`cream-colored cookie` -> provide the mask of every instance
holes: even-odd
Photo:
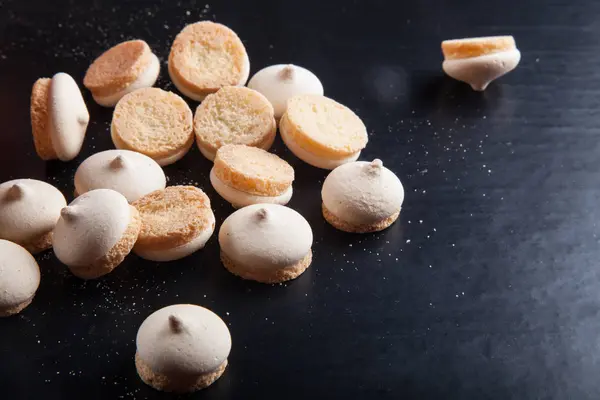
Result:
[[[324,96],[306,94],[292,97],[288,100],[286,113],[281,118],[279,127],[282,139],[286,145],[296,156],[309,164],[319,168],[328,169],[333,169],[342,164],[354,161],[358,158],[362,149],[366,146],[368,139],[366,127],[357,115],[348,108]]]
[[[322,190],[322,209],[325,219],[336,228],[348,232],[361,233],[379,231],[388,227],[398,218],[404,198],[404,189],[398,177],[391,171],[383,166],[382,160],[376,159],[371,162],[360,161],[346,164],[334,169],[325,179]]]
[[[63,264],[67,265],[73,274],[83,279],[94,279],[109,273],[120,264],[130,252],[136,242],[141,226],[141,219],[137,210],[128,203],[126,198],[118,192],[108,189],[96,189],[81,195],[61,211],[61,216],[55,228],[53,236],[53,245],[56,256]]]
[[[121,98],[127,94],[141,88],[153,87],[157,79],[160,71],[160,63],[157,57],[151,50],[147,43],[142,40],[131,40],[120,43],[101,54],[89,67],[84,78],[84,85],[90,90],[95,101],[99,104],[106,107],[114,107]]]
[[[274,203],[284,205],[288,203],[293,193],[292,184],[294,177],[294,170],[286,161],[273,154],[259,148],[242,145],[225,145],[218,150],[214,161],[214,165],[210,173],[211,184],[219,194],[237,208],[260,203]]]
[[[290,208],[276,204],[255,204],[240,209],[229,216],[223,223],[219,232],[219,242],[221,249],[221,259],[225,267],[232,273],[245,279],[266,283],[278,283],[296,278],[308,268],[312,260],[312,253],[311,249],[313,238],[311,227],[302,215]]]
[[[186,393],[206,388],[217,380],[225,370],[232,343],[228,328],[218,315],[205,308],[190,304],[180,304],[166,307],[155,312],[145,319],[137,332],[135,363],[138,374],[145,383],[159,391]]]
[[[256,91],[247,88],[230,86],[220,89],[217,93],[209,95],[198,107],[194,117],[194,130],[198,147],[203,155],[210,160],[214,160],[217,150],[221,147],[228,144],[241,144],[261,148],[267,151],[273,143],[277,129],[272,106],[266,98]]]
[[[12,242],[0,239],[0,317],[5,317],[19,313],[31,303],[40,283],[40,270],[38,264],[30,253],[24,248]]]
[[[36,81],[32,90],[30,111],[31,115],[32,132],[36,151],[40,158],[44,160],[60,159],[62,161],[70,161],[78,155],[82,146],[89,120],[89,114],[81,93],[76,83],[71,76],[65,73],[56,73],[52,79],[42,77]]]
[[[194,138],[192,125],[193,121],[192,113],[186,102],[176,94],[156,88],[144,88],[125,95],[118,103],[114,111],[111,127],[111,135],[113,143],[117,148],[139,152],[155,160],[159,165],[164,166],[174,163],[186,155],[193,143]]]
[[[14,242],[24,247],[29,251],[34,254],[52,247],[52,232],[60,216],[60,210],[67,205],[65,198],[61,192],[53,186],[45,182],[31,179],[18,179],[0,183],[0,238]]]
[[[262,94],[270,101],[274,108],[275,118],[279,119],[285,113],[287,106],[287,101],[294,96],[302,94],[310,94],[323,95],[324,91],[323,86],[317,76],[310,71],[302,67],[290,64],[279,64],[266,67],[257,72],[248,83],[249,88],[256,90]]]
[[[224,25],[208,21],[202,21],[193,24],[187,25],[176,37],[171,48],[168,65],[169,74],[173,82],[182,94],[196,101],[202,101],[207,95],[215,92],[225,86],[243,86],[248,79],[250,68],[250,62],[244,46],[236,33]]]
[[[88,157],[76,170],[74,181],[76,196],[89,191],[102,188],[115,190],[125,196],[130,203],[151,192],[166,188],[166,178],[164,172],[157,162],[141,153],[125,150],[107,150]]]
[[[489,83],[515,69],[519,62],[521,56],[512,36],[496,36],[449,40],[443,41],[441,46],[444,57],[443,70],[451,77],[469,84],[475,91],[482,91],[486,89]]]
[[[141,215],[142,221],[142,227],[134,251],[139,256],[150,261],[173,261],[187,256],[204,247],[214,230],[215,226],[215,217],[212,211],[209,198],[202,190],[192,186],[170,186],[163,190],[152,192],[133,203]]]

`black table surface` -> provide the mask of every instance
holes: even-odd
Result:
[[[320,214],[320,187],[327,173],[298,161],[278,139],[273,150],[294,165],[297,177],[290,206],[306,216],[314,231],[314,262],[307,272],[290,284],[266,285],[240,280],[221,267],[216,234],[203,250],[183,260],[164,264],[143,261],[132,255],[108,277],[86,282],[72,276],[50,251],[37,257],[42,271],[41,285],[32,305],[17,316],[0,320],[0,399],[154,399],[170,397],[145,386],[137,376],[133,360],[137,328],[153,310],[175,303],[197,303],[218,312],[232,331],[233,346],[226,373],[214,386],[191,397],[201,399],[409,398],[520,399],[600,399],[600,277],[599,260],[600,78],[600,2],[575,0],[487,1],[280,1],[134,1],[1,1],[0,6],[0,179],[37,178],[55,185],[72,200],[74,170],[86,156],[113,147],[108,133],[112,110],[100,107],[83,91],[92,118],[82,153],[73,162],[43,162],[34,154],[29,117],[29,95],[34,80],[64,70],[80,83],[89,64],[100,52],[125,39],[144,38],[163,61],[158,87],[175,90],[166,73],[166,60],[173,37],[185,24],[208,18],[228,25],[242,37],[250,56],[252,73],[272,63],[293,63],[307,67],[321,78],[327,95],[355,110],[369,128],[369,142],[360,159],[379,158],[402,179],[407,194],[400,220],[385,232],[364,235],[342,234],[327,224]],[[480,93],[443,75],[439,41],[453,37],[514,34],[523,58],[518,68]],[[234,210],[214,192],[207,179],[210,165],[195,148],[181,161],[165,168],[170,184],[194,184],[208,192],[219,224]]]

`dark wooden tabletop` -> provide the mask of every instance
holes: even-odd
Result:
[[[74,170],[86,156],[113,147],[108,133],[112,110],[99,107],[85,90],[91,121],[82,153],[73,162],[43,162],[34,154],[29,117],[29,95],[34,80],[64,70],[81,84],[86,68],[99,53],[124,39],[144,38],[163,61],[159,87],[175,91],[166,72],[166,58],[173,38],[185,24],[208,18],[228,25],[242,37],[250,56],[252,73],[272,63],[294,63],[311,69],[322,79],[326,95],[354,109],[367,125],[371,140],[360,159],[379,158],[402,179],[407,194],[399,222],[380,234],[354,235],[337,232],[320,215],[320,188],[326,173],[300,162],[277,140],[275,151],[294,166],[297,178],[290,206],[306,216],[314,231],[314,262],[308,271],[290,284],[270,286],[239,280],[220,266],[216,236],[204,250],[178,262],[158,264],[131,257],[104,279],[85,282],[72,276],[50,251],[37,257],[42,271],[41,286],[31,306],[18,316],[0,320],[0,397],[4,399],[147,399],[170,398],[144,385],[137,376],[133,360],[137,328],[153,310],[175,303],[196,303],[214,310],[227,322],[234,340],[228,370],[214,386],[191,397],[201,399],[376,399],[380,398],[503,399],[600,399],[600,232],[600,2],[579,0],[431,1],[246,1],[51,1],[0,1],[0,181],[16,178],[37,178],[55,185],[72,200]],[[452,37],[513,34],[523,55],[520,67],[479,94],[443,75],[440,41]],[[205,190],[213,202],[218,226],[233,210],[208,184],[209,162],[194,148],[182,161],[165,168],[170,184],[194,184]]]

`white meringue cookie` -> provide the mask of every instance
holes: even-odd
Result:
[[[39,286],[40,280],[40,270],[38,264],[30,253],[22,247],[12,242],[0,239],[0,316],[5,316],[14,314],[19,312],[30,303]]]
[[[0,238],[6,239],[22,245],[26,245],[53,230],[60,216],[60,210],[67,205],[65,198],[61,192],[53,186],[45,182],[31,179],[18,179],[0,183]]]
[[[257,72],[248,83],[249,88],[256,90],[262,94],[270,101],[274,108],[275,114],[275,118],[279,118],[285,113],[287,106],[287,100],[292,97],[301,94],[314,94],[323,95],[324,91],[323,86],[317,76],[310,71],[302,67],[290,64],[279,64],[266,67]]]
[[[226,361],[231,349],[231,338],[229,330],[221,318],[208,309],[193,304],[181,304],[165,307],[155,312],[145,319],[138,331],[136,339],[137,354],[153,372],[166,375],[197,375],[206,374],[216,370]]]
[[[304,217],[293,209],[277,204],[255,204],[237,210],[224,221],[219,232],[219,243],[222,251],[234,262],[247,268],[264,270],[281,268],[292,265],[302,260],[310,253],[313,239],[312,229]]]
[[[118,192],[108,189],[96,189],[81,195],[61,211],[61,217],[55,227],[53,238],[54,251],[58,259],[67,266],[86,266],[107,254],[122,237],[131,221],[131,208],[125,197]]]
[[[404,189],[398,177],[391,171],[383,166],[382,162],[377,159],[371,162],[359,161],[345,164],[333,170],[325,179],[321,193],[323,202],[328,211],[341,220],[353,226],[361,226],[372,225],[392,216],[400,211],[404,198]]]
[[[49,132],[53,148],[58,158],[63,161],[67,161],[71,160],[77,156],[81,150],[89,120],[89,114],[80,90],[73,78],[69,75],[65,73],[58,73],[53,76],[51,82],[48,97]]]
[[[83,161],[76,171],[74,181],[76,192],[80,195],[92,190],[102,188],[115,190],[125,196],[130,203],[149,193],[166,187],[166,178],[164,172],[157,162],[143,154],[127,150],[107,150],[93,155]]]

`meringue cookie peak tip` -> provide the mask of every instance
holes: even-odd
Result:
[[[10,188],[7,193],[7,195],[8,199],[12,200],[16,200],[20,199],[24,197],[28,191],[28,188],[22,183],[14,183]]]
[[[125,156],[121,154],[119,154],[109,163],[110,167],[114,168],[115,169],[120,169],[128,167],[129,163]]]
[[[79,215],[79,213],[74,206],[69,206],[62,208],[60,213],[62,218],[66,220],[68,222],[74,221]]]
[[[168,318],[170,330],[174,333],[181,333],[184,329],[184,325],[181,319],[172,313]]]
[[[383,168],[383,164],[382,160],[378,159],[374,159],[370,164],[370,166],[373,170],[378,171],[379,171]]]
[[[264,207],[260,207],[256,212],[257,219],[260,221],[264,221],[265,220],[269,217],[269,213],[267,209]]]
[[[289,64],[284,67],[283,67],[279,73],[279,78],[283,81],[293,81],[295,77],[296,71],[295,66],[291,64]]]

